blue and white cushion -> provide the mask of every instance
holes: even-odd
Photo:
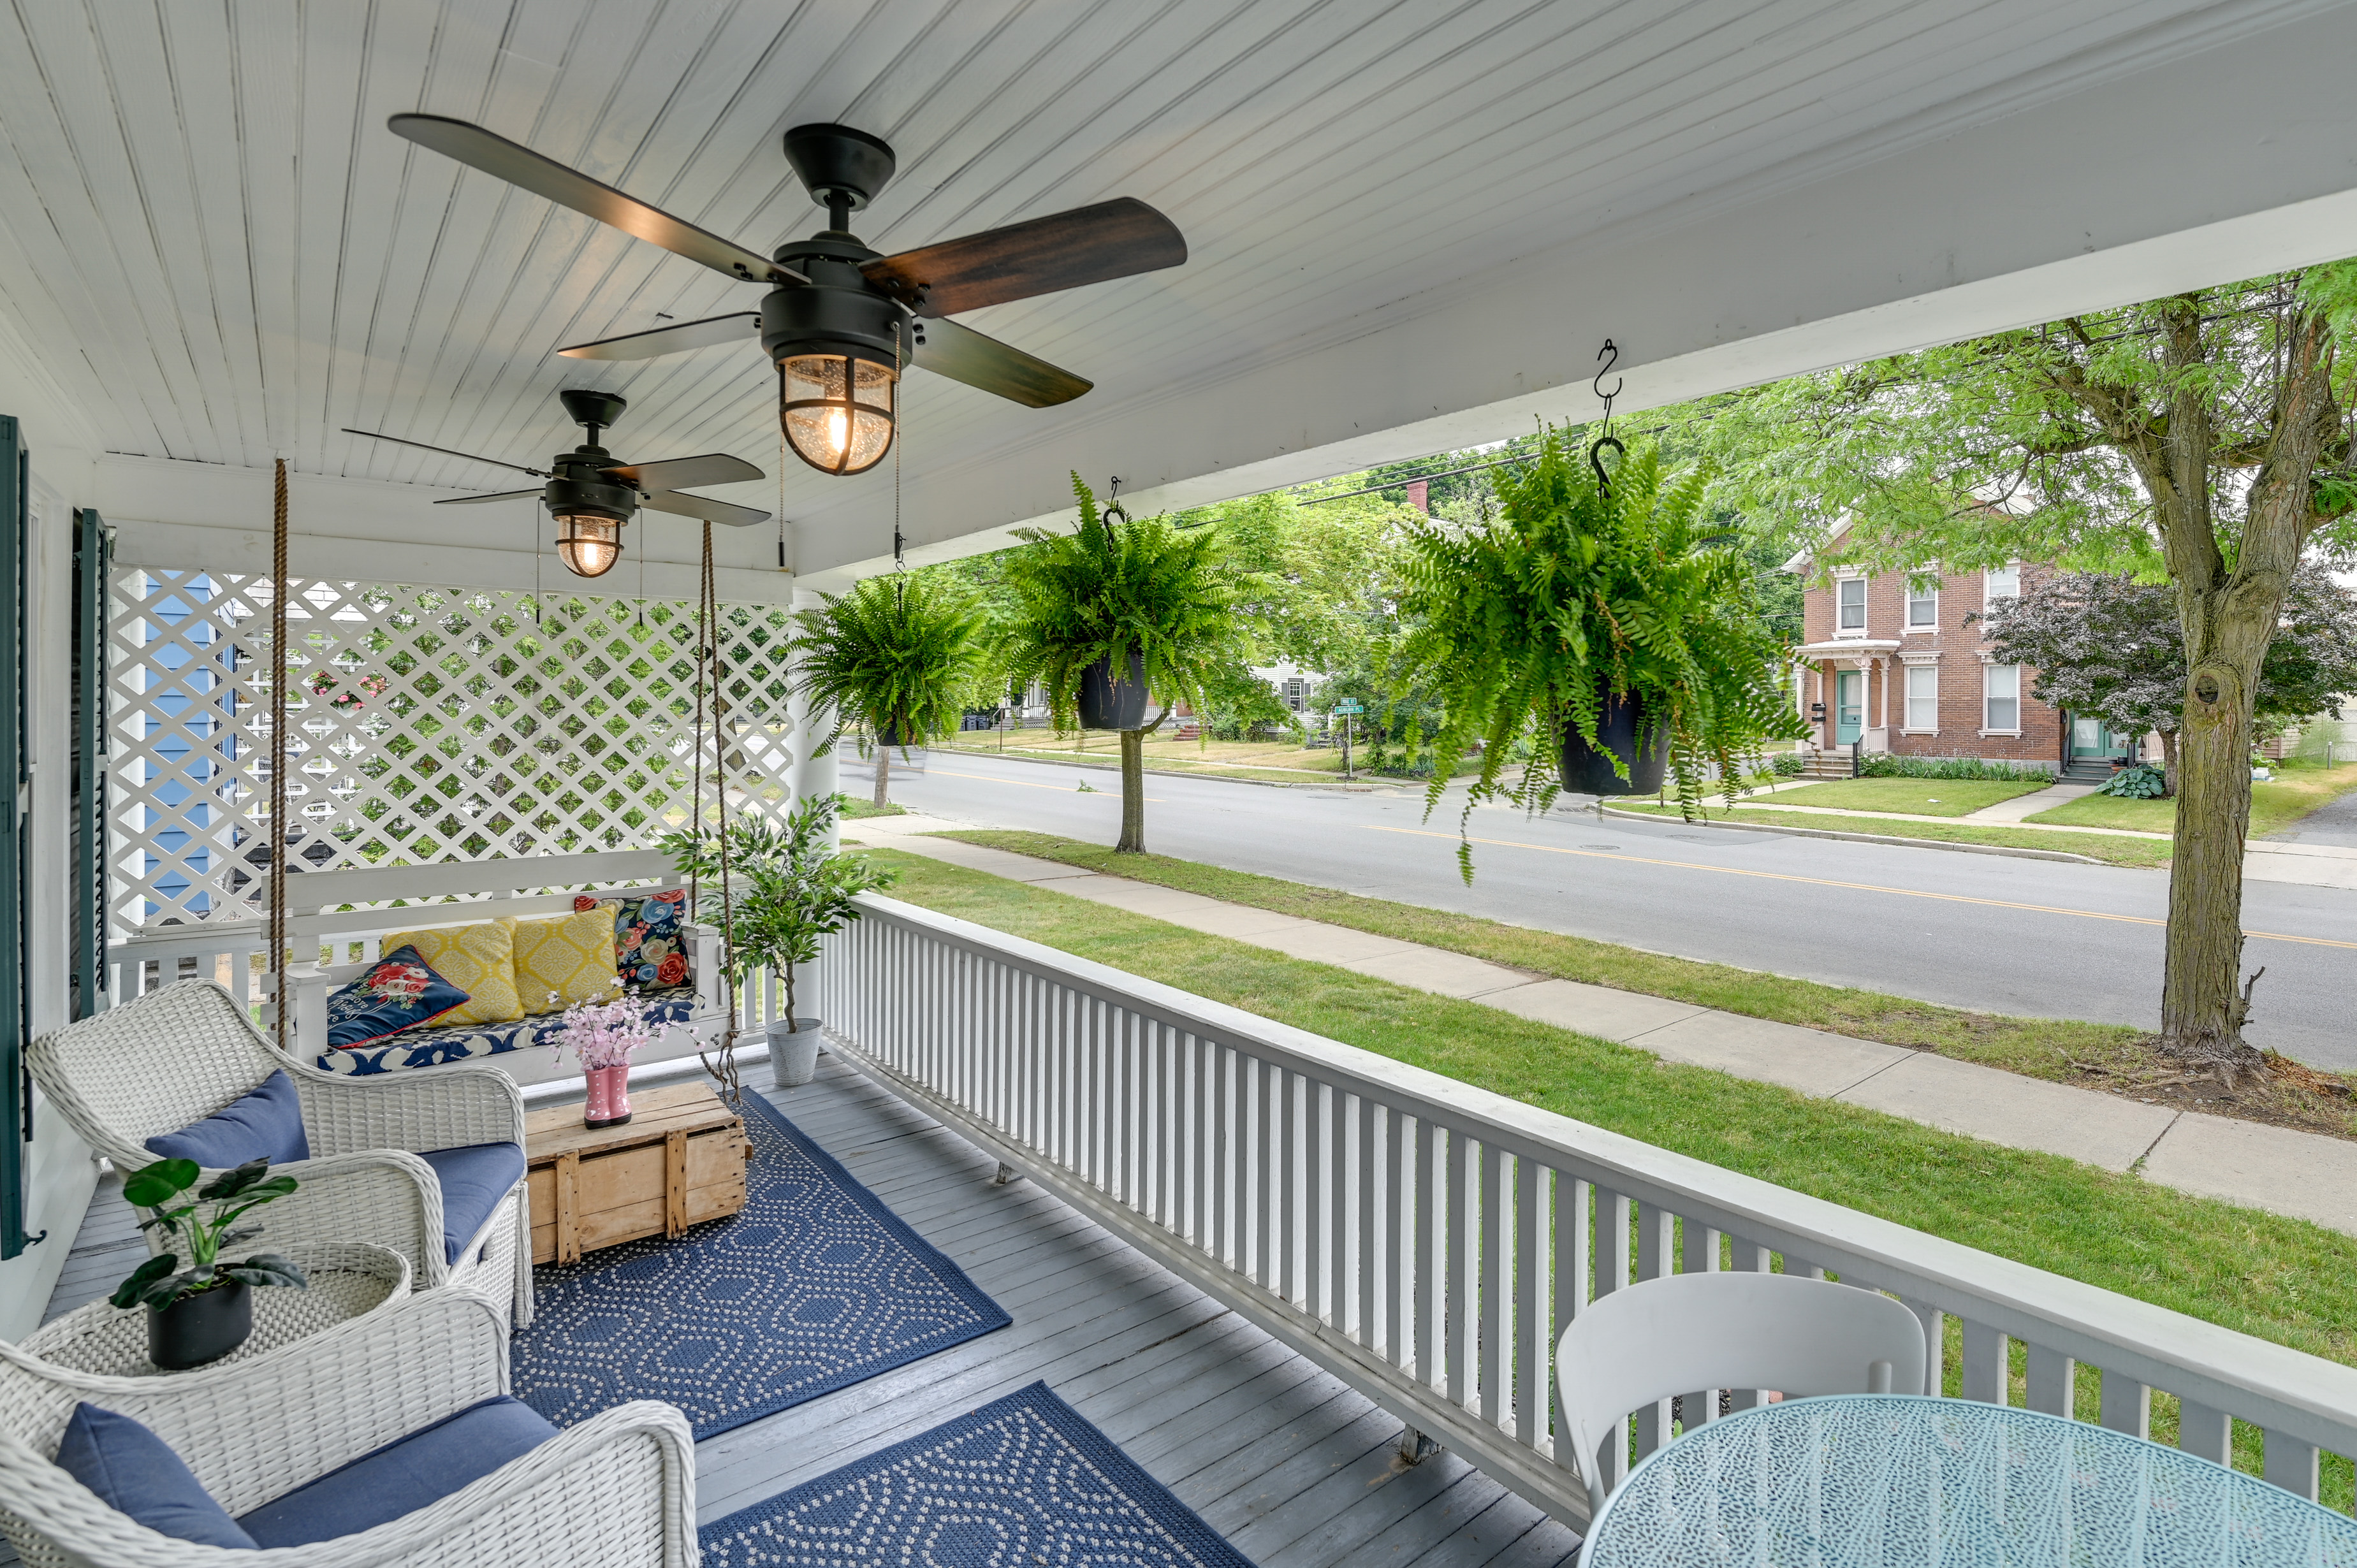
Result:
[[[561,1015],[528,1016],[521,1021],[490,1025],[414,1028],[359,1047],[322,1051],[316,1063],[323,1071],[346,1076],[365,1076],[499,1057],[528,1047],[553,1047],[565,1026]],[[697,997],[693,986],[640,993],[649,1023],[664,1026],[685,1023],[694,1012]]]
[[[431,969],[414,946],[404,945],[387,954],[359,979],[332,992],[327,999],[328,1041],[331,1047],[343,1047],[364,1045],[425,1025],[470,1000],[470,994]]]

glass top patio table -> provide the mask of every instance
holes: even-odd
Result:
[[[1975,1401],[1867,1394],[1789,1401],[1702,1425],[1649,1456],[1609,1498],[1593,1524],[1580,1568],[1681,1568],[1706,1564],[1792,1565],[1796,1568],[1987,1568],[2015,1564],[2083,1568],[2357,1568],[2357,1522],[2281,1488],[2187,1454],[2093,1424]]]

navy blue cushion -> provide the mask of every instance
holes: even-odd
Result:
[[[177,1453],[152,1431],[131,1418],[82,1402],[77,1405],[64,1434],[54,1463],[108,1505],[154,1531],[185,1541],[218,1548],[253,1549],[257,1541],[204,1489]]]
[[[526,1163],[523,1148],[509,1142],[424,1152],[421,1156],[433,1167],[439,1180],[444,1208],[446,1262],[454,1263],[500,1201],[525,1174]]]
[[[362,977],[329,993],[327,1004],[328,1046],[338,1047],[361,1045],[427,1023],[470,1000],[469,993],[440,975],[425,961],[413,945],[404,945],[385,955]]]
[[[260,1156],[277,1165],[307,1159],[309,1152],[296,1087],[285,1069],[275,1070],[255,1090],[203,1121],[174,1132],[147,1138],[145,1146],[160,1158],[184,1158],[210,1169],[232,1168]]]
[[[308,1544],[355,1534],[406,1516],[459,1490],[541,1444],[558,1430],[535,1412],[511,1396],[499,1396],[469,1407],[361,1457],[238,1519],[253,1542],[266,1550]]]

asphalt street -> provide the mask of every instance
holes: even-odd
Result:
[[[1677,954],[1971,1008],[2158,1026],[2167,873],[1612,820],[1562,810],[1541,821],[1487,807],[1472,814],[1476,877],[1469,887],[1457,872],[1457,794],[1425,822],[1417,794],[1293,789],[1148,774],[1147,847],[1171,856]],[[2357,892],[2253,881],[2244,889],[2245,970],[2265,964],[2246,1033],[2255,1042],[2319,1066],[2357,1070]],[[1118,835],[1118,776],[1101,770],[935,752],[920,772],[894,767],[892,798],[909,808],[981,825],[1037,830],[1108,844]]]

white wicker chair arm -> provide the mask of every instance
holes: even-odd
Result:
[[[176,1450],[211,1494],[232,1514],[242,1514],[391,1441],[508,1389],[507,1334],[498,1307],[469,1292],[440,1291],[407,1298],[383,1310],[234,1363],[159,1378],[107,1377],[70,1371],[0,1344],[0,1432],[55,1475],[48,1464],[76,1402],[85,1401],[141,1422]],[[20,1500],[22,1474],[0,1457],[0,1499],[51,1539],[79,1541],[80,1509],[52,1519]]]
[[[425,1070],[356,1079],[305,1069],[295,1074],[307,1134],[316,1152],[331,1155],[363,1149],[429,1150],[501,1142],[524,1143],[523,1107],[516,1081],[495,1066],[447,1065]]]
[[[250,1220],[263,1230],[258,1244],[264,1250],[279,1250],[303,1242],[367,1241],[396,1251],[409,1261],[420,1289],[441,1285],[450,1273],[443,1236],[443,1202],[438,1177],[421,1156],[403,1150],[385,1148],[317,1157],[273,1167],[274,1173],[294,1176],[297,1190],[253,1211]],[[157,1228],[144,1232],[151,1253],[173,1250],[172,1239]],[[156,1157],[143,1151],[143,1163]]]
[[[640,1401],[604,1411],[446,1498],[365,1532],[304,1546],[254,1552],[198,1546],[150,1530],[117,1512],[12,1437],[0,1433],[0,1489],[8,1498],[0,1519],[28,1568],[431,1568],[497,1563],[505,1568],[692,1568],[696,1560],[693,1439],[683,1415],[669,1405]]]

